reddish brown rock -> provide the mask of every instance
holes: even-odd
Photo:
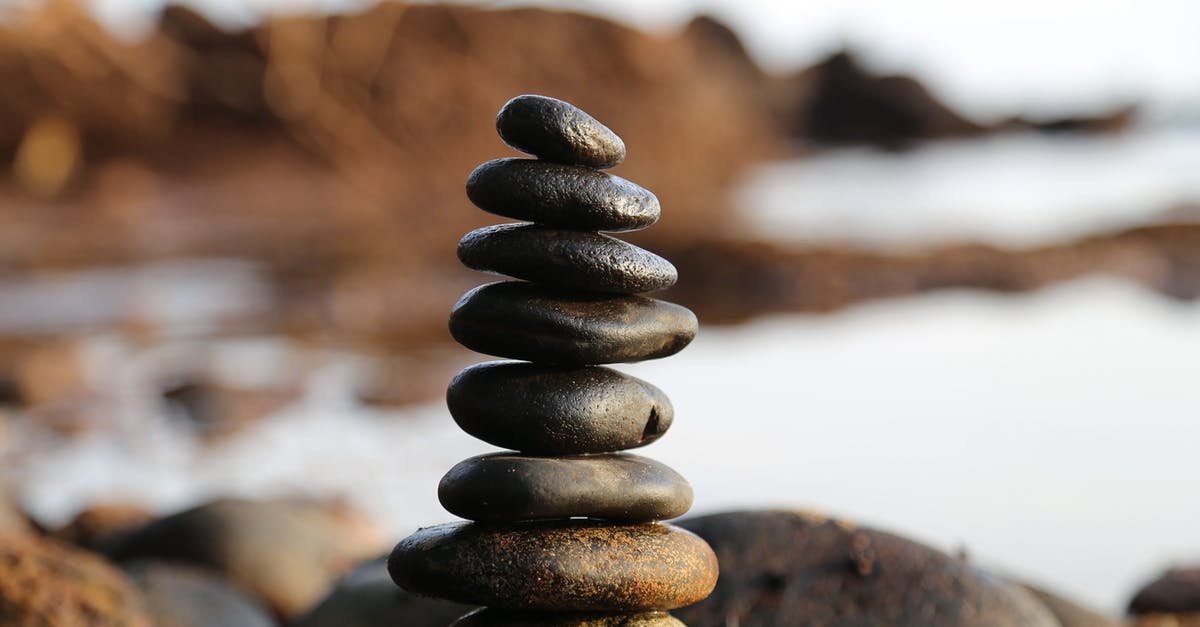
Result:
[[[27,535],[0,535],[0,624],[27,627],[152,627],[137,592],[121,572],[94,554],[53,541]]]
[[[1027,592],[978,571],[962,561],[903,538],[826,517],[788,511],[728,512],[685,520],[680,525],[697,533],[713,547],[721,564],[721,577],[714,592],[704,601],[673,613],[685,623],[693,625],[738,625],[759,627],[807,625],[876,625],[892,627],[951,625],[962,627],[1061,627],[1052,614]]]

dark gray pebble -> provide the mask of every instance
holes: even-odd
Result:
[[[1139,590],[1129,604],[1129,612],[1134,615],[1149,614],[1181,614],[1200,613],[1200,564],[1191,566],[1171,568]]]
[[[552,162],[599,168],[609,168],[619,164],[625,159],[625,145],[614,132],[574,105],[554,98],[538,95],[521,95],[507,102],[496,117],[497,132],[506,143],[516,149]]]
[[[441,480],[438,491],[439,500],[448,511],[463,518],[483,522],[503,522],[580,517],[628,522],[647,522],[675,518],[687,512],[693,501],[693,489],[682,476],[666,465],[645,457],[618,453],[569,457],[537,457],[506,453],[496,453],[469,458],[455,465]]]
[[[212,572],[180,564],[152,561],[139,561],[125,566],[126,572],[140,590],[146,610],[155,625],[173,627],[206,627],[214,625],[236,625],[240,627],[273,627],[277,624],[265,606],[241,589]]]
[[[595,232],[564,230],[533,224],[503,224],[478,229],[465,235],[458,245],[458,258],[467,266],[473,269],[502,274],[550,286],[590,291],[633,293],[661,290],[674,285],[678,274],[671,263],[659,256],[621,240]]]
[[[467,433],[496,446],[534,454],[575,454],[607,452],[639,447],[655,441],[667,431],[673,420],[673,407],[664,393],[650,383],[605,367],[560,367],[520,362],[494,361],[467,367],[453,379],[447,391],[447,405],[455,421]]]
[[[696,334],[698,323],[694,314],[686,308],[672,303],[634,295],[611,296],[554,289],[523,282],[499,282],[478,287],[465,294],[454,307],[449,322],[450,332],[459,343],[481,353],[548,364],[579,365],[641,361],[672,355],[687,346]]]
[[[660,215],[660,205],[653,193],[625,179],[586,168],[525,159],[507,158],[485,162],[472,172],[466,185],[467,195],[474,204],[485,211],[514,219],[531,221],[562,228],[607,231],[626,231],[644,228],[654,223]]]
[[[412,594],[397,587],[388,575],[385,556],[360,565],[340,580],[337,585],[322,601],[288,627],[443,627],[475,609],[474,605],[464,605],[440,599]],[[212,627],[242,627],[233,623],[214,623]]]
[[[685,520],[679,523],[707,540],[721,558],[721,581],[709,598],[674,614],[690,625],[752,625],[764,627],[793,627],[799,625],[841,625],[907,627],[955,626],[960,627],[1061,627],[1049,610],[1026,592],[975,569],[968,563],[901,537],[824,516],[787,511],[727,512]]]
[[[534,612],[518,612],[483,608],[463,617],[449,627],[686,627],[683,623],[664,612],[651,612],[631,614]]]
[[[391,553],[387,567],[394,581],[409,591],[492,608],[541,611],[620,612],[664,611],[692,604],[708,595],[717,580],[717,558],[705,542],[690,532],[662,523],[615,525],[587,520],[508,524],[452,523],[421,529],[399,543]]]

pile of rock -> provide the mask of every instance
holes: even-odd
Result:
[[[516,360],[483,363],[463,370],[450,385],[447,404],[462,429],[489,443],[516,451],[469,458],[450,470],[439,485],[439,498],[448,511],[473,521],[423,528],[397,545],[388,563],[394,581],[411,591],[487,607],[456,622],[460,627],[490,625],[681,625],[665,612],[703,599],[715,585],[718,563],[708,544],[685,530],[656,522],[684,514],[692,504],[692,488],[679,474],[656,461],[622,452],[658,440],[672,423],[673,411],[665,395],[651,384],[598,365],[666,357],[684,348],[696,334],[697,320],[687,308],[636,294],[672,286],[677,272],[667,260],[598,231],[631,231],[655,223],[661,210],[654,194],[626,180],[599,171],[623,161],[625,145],[613,132],[571,104],[540,96],[521,96],[508,102],[497,117],[497,129],[506,143],[539,159],[498,159],[478,166],[466,187],[470,199],[485,211],[532,223],[494,225],[473,231],[461,240],[458,257],[469,267],[522,279],[488,284],[467,292],[454,308],[449,327],[456,340],[475,351]]]

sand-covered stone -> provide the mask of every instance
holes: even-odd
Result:
[[[458,245],[458,256],[464,265],[473,269],[501,274],[550,286],[581,290],[620,293],[636,293],[662,290],[674,284],[678,274],[671,263],[659,256],[621,240],[595,232],[558,229],[535,224],[501,224],[478,229],[465,235]]]
[[[152,627],[138,591],[118,569],[93,553],[30,534],[0,534],[0,625],[18,627]]]
[[[634,455],[618,453],[569,457],[536,457],[505,453],[495,453],[470,458],[455,465],[441,480],[438,491],[439,500],[448,511],[466,519],[484,522],[499,522],[580,517],[629,522],[645,522],[675,518],[687,512],[693,501],[693,489],[682,476],[661,462]]]
[[[645,381],[606,367],[561,367],[510,361],[491,361],[463,369],[452,381],[447,392],[447,405],[455,421],[466,432],[496,446],[534,454],[577,454],[615,451],[639,447],[655,441],[669,429],[674,417],[674,410],[667,396],[658,388]]]
[[[595,168],[608,168],[620,164],[625,156],[625,144],[613,131],[574,105],[551,97],[527,94],[515,97],[506,103],[497,115],[496,125],[499,136],[513,148],[552,162],[585,166]]]
[[[412,592],[501,609],[624,612],[668,610],[696,602],[709,594],[717,579],[717,559],[705,542],[688,531],[660,523],[622,525],[585,521],[552,521],[501,525],[452,523],[421,529],[400,542],[390,555],[388,569],[396,583]]]
[[[517,612],[485,608],[475,611],[452,624],[451,627],[686,627],[683,623],[664,612],[650,612],[629,614]]]
[[[623,178],[586,168],[526,159],[505,158],[489,161],[479,166],[469,176],[466,189],[468,197],[480,209],[509,218],[532,221],[560,228],[607,231],[627,231],[645,228],[657,221],[661,210],[658,200],[653,193]]]
[[[637,295],[603,295],[562,290],[516,281],[488,284],[471,290],[460,299],[451,313],[449,327],[454,338],[466,347],[485,354],[549,364],[583,365],[639,361],[669,356],[683,349],[696,335],[698,324],[695,314],[683,306]]]

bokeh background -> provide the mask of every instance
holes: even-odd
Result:
[[[475,164],[514,153],[495,136],[493,115],[514,94],[542,93],[574,102],[622,135],[630,152],[616,173],[656,192],[665,210],[658,225],[628,238],[674,261],[682,280],[661,297],[693,307],[704,325],[694,345],[671,360],[620,367],[664,388],[677,408],[673,432],[647,450],[692,480],[698,513],[745,507],[815,507],[894,531],[1065,592],[1107,611],[1120,611],[1140,583],[1171,564],[1200,560],[1200,384],[1200,6],[1186,0],[950,2],[694,2],[398,3],[206,0],[167,6],[153,0],[30,0],[0,4],[0,370],[0,469],[14,505],[49,530],[98,505],[123,504],[162,514],[220,496],[338,498],[370,520],[385,543],[449,517],[436,502],[436,479],[456,461],[489,448],[455,429],[440,399],[457,368],[482,359],[451,343],[444,321],[458,295],[488,278],[460,268],[453,253],[462,233],[498,220],[469,206],[462,185]]]

